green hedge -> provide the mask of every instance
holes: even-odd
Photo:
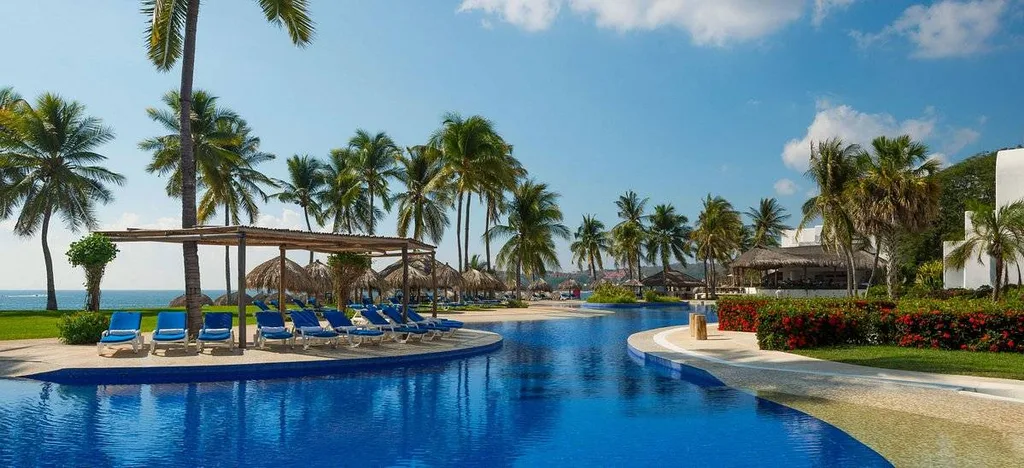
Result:
[[[648,291],[644,293],[644,299],[646,302],[661,303],[681,302],[681,299],[673,296],[661,295],[654,291]]]
[[[109,322],[109,315],[97,312],[85,311],[75,313],[62,315],[57,322],[58,336],[61,342],[72,345],[83,344],[93,344],[98,342],[102,335],[103,331],[107,330]]]
[[[590,297],[588,297],[587,302],[592,303],[614,303],[618,304],[625,303],[633,303],[637,302],[635,293],[629,288],[607,284],[603,284],[598,286]]]

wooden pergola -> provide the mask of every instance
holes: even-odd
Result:
[[[116,243],[137,242],[183,243],[188,242],[211,246],[234,246],[238,248],[237,263],[239,289],[244,289],[246,282],[246,248],[251,247],[275,247],[279,249],[280,264],[283,271],[287,250],[303,250],[327,254],[342,253],[356,253],[374,257],[401,257],[403,261],[403,304],[402,313],[404,319],[408,305],[409,289],[408,259],[414,256],[428,256],[433,261],[436,254],[434,246],[409,238],[311,232],[248,226],[201,226],[192,228],[172,229],[138,229],[132,228],[122,231],[96,231]],[[238,306],[239,332],[239,348],[246,348],[246,306],[244,294],[239,294]],[[285,307],[285,287],[282,283],[278,289],[280,307],[283,315]],[[434,268],[431,273],[431,282],[435,298],[437,297],[436,274]],[[432,308],[432,315],[436,317],[436,299]]]

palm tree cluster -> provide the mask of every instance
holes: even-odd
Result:
[[[1009,262],[1017,263],[1017,282],[1022,285],[1020,265],[1017,259],[1024,255],[1024,201],[1017,201],[1002,206],[997,209],[991,206],[975,204],[969,205],[971,226],[967,233],[964,241],[948,254],[947,259],[955,268],[962,268],[973,258],[982,263],[987,257],[993,259],[995,270],[994,287],[992,293],[993,302],[999,300],[1003,288],[1009,284]]]
[[[939,185],[934,176],[940,168],[939,161],[928,157],[927,147],[905,135],[893,138],[882,136],[875,138],[868,149],[833,138],[811,144],[810,168],[805,173],[818,187],[818,194],[805,201],[800,229],[816,218],[822,220],[822,244],[846,258],[848,295],[855,295],[858,287],[854,254],[869,246],[875,251],[877,264],[879,254],[885,251],[888,262],[886,278],[889,296],[894,298],[900,261],[900,244],[908,235],[922,231],[937,215]]]

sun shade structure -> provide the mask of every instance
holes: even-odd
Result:
[[[486,272],[472,268],[462,273],[461,278],[462,285],[466,290],[475,291],[497,291],[505,289],[505,284]]]
[[[528,289],[532,291],[538,291],[551,292],[552,290],[551,285],[542,279],[538,279],[529,285]]]
[[[566,280],[559,284],[557,289],[562,290],[572,290],[576,289],[580,287],[579,283],[574,279],[571,278]]]
[[[309,277],[311,284],[311,292],[317,295],[320,295],[332,291],[333,285],[333,276],[329,267],[319,260],[314,261],[303,268]]]
[[[168,307],[184,307],[186,295],[182,295],[175,298],[169,303]],[[208,305],[213,305],[214,302],[208,295],[202,294],[200,296],[200,303],[205,306]]]
[[[230,305],[239,303],[238,292],[233,292],[230,294],[225,294],[220,296],[213,301],[213,305],[220,306]],[[247,304],[251,304],[254,299],[246,294],[243,294],[242,300]]]
[[[246,285],[247,289],[254,289],[264,291],[278,290],[283,284],[284,291],[299,292],[313,292],[312,281],[306,271],[297,263],[285,257],[283,264],[283,278],[282,274],[282,263],[280,258],[273,258],[248,271]]]
[[[369,290],[375,289],[380,291],[383,287],[380,275],[371,268],[367,268],[363,273],[363,274],[353,280],[350,286],[351,289],[362,290],[364,289]]]
[[[409,271],[408,265],[410,257],[425,257],[430,264],[436,264],[434,246],[417,240],[408,238],[313,232],[246,226],[200,226],[180,229],[130,229],[122,231],[96,231],[116,243],[135,242],[157,242],[179,244],[191,241],[201,245],[238,247],[237,268],[239,285],[248,285],[245,255],[247,247],[273,247],[279,250],[277,272],[288,270],[286,250],[303,250],[327,254],[348,252],[374,257],[402,257],[403,314],[408,303]],[[246,348],[246,304],[243,295],[239,295],[238,307],[239,329],[239,348]],[[278,284],[274,286],[281,304],[286,304],[287,274],[278,275]],[[435,267],[428,275],[432,284],[436,285],[437,272]],[[185,291],[192,296],[198,295],[199,291]],[[431,314],[436,317],[436,303]]]

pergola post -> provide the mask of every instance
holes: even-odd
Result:
[[[238,275],[237,300],[239,328],[238,345],[241,350],[246,348],[246,304],[245,300],[246,282],[246,241],[244,232],[238,232],[238,239],[237,264]]]
[[[403,321],[407,321],[407,311],[409,299],[409,288],[408,283],[409,269],[408,246],[406,245],[402,247],[403,277],[403,288],[402,309],[401,313]]]
[[[279,255],[279,277],[278,290],[279,288],[278,305],[279,311],[283,321],[286,319],[285,309],[286,311],[285,293],[286,246],[282,245],[281,244]]]
[[[438,291],[437,287],[436,272],[437,268],[436,261],[436,252],[431,252],[431,281],[433,298],[432,303],[432,309],[431,311],[433,319],[437,317],[437,303],[438,299],[437,297]]]

